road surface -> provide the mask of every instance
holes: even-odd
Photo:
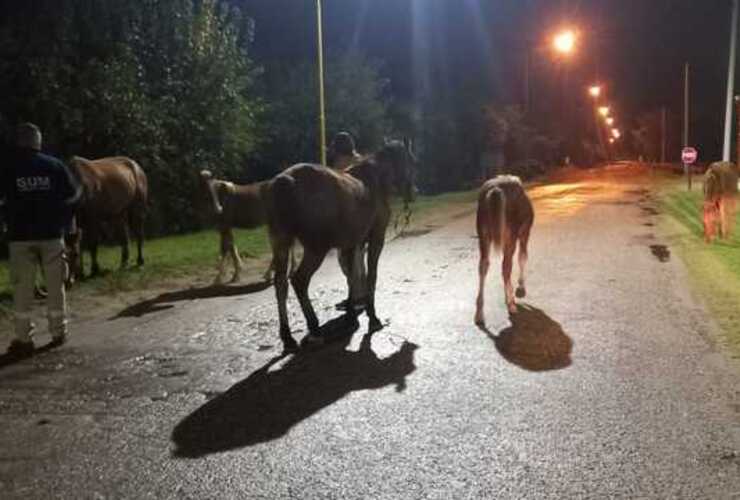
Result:
[[[683,266],[670,252],[670,236],[655,232],[656,205],[645,178],[624,167],[599,175],[531,188],[537,215],[532,235],[527,298],[511,321],[506,312],[497,264],[490,273],[486,308],[489,334],[473,326],[478,257],[472,208],[443,227],[391,242],[381,258],[377,309],[387,328],[367,338],[365,317],[356,332],[316,350],[280,358],[274,290],[254,283],[216,292],[206,289],[176,291],[123,310],[117,316],[77,324],[70,345],[0,369],[0,493],[1,498],[370,498],[374,499],[557,498],[740,498],[740,371],[714,345],[715,326],[703,307],[691,295]],[[332,305],[344,297],[344,281],[331,255],[315,278],[310,292],[322,321],[331,321],[332,331],[353,330],[338,318]],[[291,292],[291,319],[296,337],[304,336],[302,316]]]

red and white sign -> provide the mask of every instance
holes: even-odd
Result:
[[[692,147],[686,147],[682,149],[682,153],[681,157],[684,164],[693,164],[697,160],[698,154],[697,150]]]

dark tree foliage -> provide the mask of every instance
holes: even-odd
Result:
[[[156,233],[185,231],[198,225],[193,202],[196,172],[205,166],[223,175],[238,175],[244,159],[257,145],[256,125],[262,107],[252,88],[257,73],[247,54],[253,26],[239,11],[214,0],[34,0],[3,7],[0,19],[0,130],[6,137],[14,124],[29,120],[41,125],[48,150],[61,156],[78,155],[92,158],[111,155],[127,155],[138,161],[149,175],[152,197],[150,230]]]

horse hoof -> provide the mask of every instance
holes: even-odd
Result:
[[[522,298],[526,297],[526,290],[523,286],[519,286],[516,290],[516,294],[515,292],[517,298]]]
[[[315,345],[320,345],[324,344],[325,340],[324,337],[314,333],[309,333],[306,337],[306,341],[308,344]]]
[[[517,313],[518,309],[516,304],[514,303],[510,304],[508,304],[507,307],[509,314],[513,314]]]
[[[474,321],[475,325],[479,327],[485,327],[485,319],[482,317],[476,317]]]
[[[378,318],[371,318],[368,325],[368,334],[376,332],[381,330],[385,327],[384,326]]]

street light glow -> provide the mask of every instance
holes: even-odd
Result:
[[[620,131],[618,129],[614,128],[611,132],[614,139],[619,139],[621,135]]]
[[[608,106],[601,106],[598,108],[598,112],[604,117],[606,117],[609,115],[610,109]]]
[[[614,123],[614,118],[612,117],[606,117],[605,122],[606,122],[608,126],[612,126]]]
[[[609,142],[610,144],[614,144],[615,140],[614,138],[609,138]]]
[[[575,45],[576,37],[575,33],[571,30],[567,30],[557,33],[553,40],[553,45],[556,51],[563,54],[567,54],[571,53],[574,49]]]
[[[601,87],[597,85],[594,85],[589,88],[589,93],[592,97],[597,98],[600,96],[601,92]]]

